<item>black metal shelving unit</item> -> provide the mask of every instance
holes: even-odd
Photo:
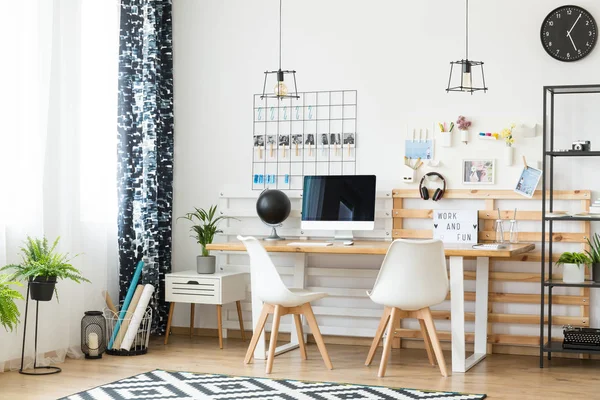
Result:
[[[562,216],[546,217],[546,212],[553,212],[554,168],[554,160],[558,157],[600,157],[600,151],[555,151],[554,146],[554,96],[569,95],[600,94],[600,84],[580,85],[543,86],[543,108],[544,112],[543,133],[543,156],[542,203],[542,217],[541,268],[541,301],[540,324],[540,368],[544,367],[544,353],[550,361],[552,352],[600,354],[597,350],[564,349],[561,342],[552,341],[552,288],[559,287],[600,288],[600,283],[589,281],[579,284],[573,284],[565,283],[559,280],[546,279],[546,271],[551,278],[552,272],[553,225],[554,221],[600,221],[600,216],[587,217],[569,216]],[[544,332],[545,296],[547,290],[548,297],[547,342]],[[548,231],[549,236],[547,244],[545,239],[546,231]],[[546,248],[549,252],[546,258]]]

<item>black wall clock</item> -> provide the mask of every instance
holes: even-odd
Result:
[[[571,5],[567,5],[554,9],[544,20],[541,29],[541,39],[543,47],[549,55],[558,60],[567,62],[580,60],[589,54],[595,46],[597,39],[597,26],[595,21],[591,14],[581,7]]]

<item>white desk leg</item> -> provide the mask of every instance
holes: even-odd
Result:
[[[263,305],[262,301],[256,296],[256,292],[253,288],[253,284],[251,281],[251,287],[252,317],[252,326],[253,330],[257,326],[259,317],[261,313]],[[265,335],[263,330],[259,339],[254,352],[254,358],[262,360],[266,359],[266,354]]]
[[[466,360],[465,370],[468,370],[477,363],[485,358],[487,351],[487,330],[488,308],[488,287],[489,265],[489,257],[477,257],[476,285],[475,321],[475,333],[474,354]]]
[[[305,283],[307,260],[307,255],[303,253],[296,253],[294,261],[294,268],[293,287],[296,288],[302,289],[305,287]],[[290,333],[290,345],[299,345],[297,336],[294,331],[294,321],[292,321],[290,326],[292,326]],[[300,316],[303,326],[304,324],[304,316]],[[308,335],[303,334],[305,343]],[[304,328],[303,331],[307,331]]]
[[[450,271],[451,307],[451,324],[452,372],[465,372],[465,336],[464,313],[464,276],[463,257],[455,256],[449,257]]]

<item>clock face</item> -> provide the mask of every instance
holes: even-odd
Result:
[[[545,19],[541,28],[541,40],[544,48],[549,55],[558,60],[567,62],[580,60],[591,52],[597,40],[597,27],[594,19],[589,12],[580,7],[574,6],[562,6],[552,11]]]

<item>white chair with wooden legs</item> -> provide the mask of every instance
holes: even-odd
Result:
[[[282,281],[270,257],[258,240],[252,237],[244,237],[238,236],[245,246],[250,257],[250,265],[252,285],[252,289],[264,304],[257,324],[254,331],[244,362],[248,364],[253,358],[253,354],[269,314],[273,314],[273,320],[266,369],[266,373],[271,373],[274,359],[281,316],[292,314],[296,328],[302,358],[307,359],[300,315],[304,315],[312,332],[322,357],[328,369],[334,369],[328,354],[315,317],[311,307],[310,302],[326,297],[326,293],[309,291],[301,289],[288,289]]]
[[[416,240],[397,239],[391,245],[384,260],[372,291],[367,292],[371,299],[376,303],[384,305],[384,313],[381,319],[366,360],[365,365],[370,365],[387,326],[388,330],[384,345],[378,376],[382,378],[385,374],[393,337],[394,323],[401,318],[415,318],[419,320],[425,346],[430,364],[436,365],[432,354],[432,347],[441,372],[444,377],[448,376],[443,353],[437,334],[431,312],[429,307],[443,302],[448,294],[449,286],[443,244],[440,240]]]

